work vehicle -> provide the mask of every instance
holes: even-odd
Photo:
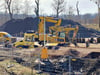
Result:
[[[34,48],[36,46],[39,46],[38,42],[35,41],[35,39],[37,36],[34,31],[29,31],[25,33],[24,34],[24,39],[20,41],[14,43],[14,46],[18,48]],[[35,38],[34,39],[34,37],[35,37]],[[35,45],[35,44],[36,44],[37,45]]]
[[[65,43],[70,41],[70,42],[73,42],[73,40],[75,39],[76,36],[79,28],[77,25],[76,28],[73,28],[69,26],[69,27],[62,27],[62,26],[52,26],[49,28],[50,34],[52,34],[52,36],[56,36],[56,38],[59,38],[57,40],[53,40],[52,39],[50,40],[50,38],[49,38],[50,41],[54,41],[54,42],[57,42],[58,41],[59,43],[62,42],[62,43]],[[70,37],[70,34],[72,35],[72,37]],[[62,40],[59,39],[62,38]],[[72,33],[70,33],[71,31]],[[73,31],[73,32],[72,31]]]
[[[43,25],[45,25],[45,22],[50,22],[55,24],[55,26],[60,26],[61,22],[61,19],[59,19],[51,17],[39,17],[40,21],[38,31],[39,36],[38,37],[39,41],[42,41],[40,42],[44,41],[44,32],[45,34],[45,39],[46,41],[50,39],[48,39],[48,34],[45,33],[46,28],[44,27],[47,27]]]
[[[6,43],[7,42],[12,43],[16,42],[16,38],[12,36],[8,33],[6,32],[0,32],[0,42],[2,42]]]
[[[75,28],[68,27],[70,28],[66,27],[64,27],[60,26],[61,22],[61,19],[56,19],[52,17],[39,17],[40,21],[39,25],[38,26],[38,32],[37,33],[33,32],[29,32],[24,34],[24,40],[20,41],[15,43],[14,46],[19,47],[25,48],[28,47],[26,48],[32,47],[44,45],[44,42],[46,42],[46,46],[56,46],[59,44],[65,43],[70,41],[66,41],[66,39],[69,35],[67,34],[71,31],[74,31],[73,38],[71,39],[74,39],[76,35],[78,30],[78,26]],[[45,22],[49,22],[54,23],[56,24],[54,26],[50,26],[49,28],[49,32],[47,35],[45,31],[46,30],[45,27]],[[61,35],[64,34],[64,36]]]

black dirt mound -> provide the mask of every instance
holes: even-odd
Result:
[[[21,19],[17,19],[11,20],[7,22],[3,25],[0,27],[1,32],[2,31],[5,31],[11,34],[14,34],[22,32],[24,33],[25,32],[28,30],[32,30],[37,31],[38,29],[39,19],[38,18],[34,18],[28,17],[29,18]],[[66,20],[62,19],[61,27],[62,26],[66,26],[70,24],[73,26],[71,27],[75,27],[77,24],[79,27],[79,31],[77,35],[77,37],[81,38],[94,37],[100,35],[100,32],[95,30],[86,28],[78,23],[71,20]],[[48,32],[49,25],[50,26],[54,26],[54,23],[47,22],[46,25],[46,32]]]
[[[31,18],[27,18],[25,19],[20,19],[14,20],[16,19],[12,20],[11,20],[7,22],[3,25],[1,27],[2,30],[7,32],[11,34],[14,34],[22,32],[26,32],[26,31],[31,29],[36,31],[37,29],[38,19],[36,17],[35,19]]]
[[[67,55],[69,55],[73,57],[79,57],[80,52],[76,51],[77,50],[70,49],[67,53]]]
[[[85,58],[92,58],[92,59],[96,58],[100,58],[100,52],[93,52],[89,53],[86,57],[85,55]]]

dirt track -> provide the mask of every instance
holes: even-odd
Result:
[[[79,47],[74,47],[74,45],[72,45],[69,47],[61,47],[57,50],[48,50],[48,54],[51,56],[55,56],[64,55],[69,54],[67,53],[71,50],[74,50],[79,52],[78,57],[83,57],[87,55],[92,52],[100,52],[100,44],[90,44],[90,47],[89,48],[85,48],[85,44],[79,44],[78,43]],[[13,50],[14,57],[15,56],[16,58],[16,56],[20,57],[21,55],[21,57],[25,55],[26,56],[28,56],[33,55],[31,56],[35,55],[39,55],[41,53],[41,49],[43,48],[38,48],[34,49],[19,49],[15,50],[17,49]],[[6,51],[8,50],[0,50],[0,56],[9,56],[10,55],[12,51],[10,50]]]
[[[70,50],[75,50],[79,52],[80,52],[79,57],[83,57],[87,55],[92,52],[100,52],[100,47],[99,49],[95,48],[97,49],[93,48],[94,49],[90,48],[81,48],[69,47],[63,48],[65,47],[61,47],[60,50],[55,51],[51,51],[50,49],[49,54],[50,55],[64,55]]]
[[[48,54],[49,52],[49,55],[63,55],[68,54],[66,53],[70,50],[75,50],[79,52],[80,52],[79,57],[83,57],[87,55],[92,52],[100,52],[100,44],[90,44],[90,47],[88,48],[85,47],[85,44],[80,44],[79,42],[78,46],[80,47],[75,47],[73,44],[69,47],[62,47],[58,50],[49,50]]]

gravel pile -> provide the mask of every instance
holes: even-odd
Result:
[[[7,22],[3,25],[0,27],[1,32],[2,31],[5,31],[11,34],[14,34],[22,32],[26,32],[28,30],[32,30],[37,31],[38,30],[38,26],[39,20],[38,18],[34,18],[28,17],[29,18],[21,19],[17,19],[11,20]],[[77,35],[78,38],[82,38],[95,37],[100,35],[100,32],[96,30],[92,29],[85,28],[85,27],[81,25],[77,22],[75,22],[71,20],[66,20],[62,19],[61,27],[62,26],[69,26],[67,25],[71,24],[73,28],[74,27],[77,25],[79,26],[79,31]],[[49,25],[50,26],[54,26],[54,23],[47,22],[46,25],[46,32],[48,32]],[[70,34],[72,35],[71,32]]]

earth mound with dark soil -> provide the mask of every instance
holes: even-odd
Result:
[[[7,22],[5,24],[0,27],[1,32],[2,31],[5,31],[11,34],[14,34],[22,32],[24,33],[28,30],[32,30],[37,31],[38,30],[39,18],[35,18],[27,17],[29,18],[21,19],[14,19]],[[74,27],[77,25],[79,26],[79,30],[77,36],[77,37],[82,38],[92,37],[96,37],[96,36],[100,35],[100,32],[93,29],[90,29],[86,28],[78,23],[79,22],[75,22],[71,20],[66,20],[62,19],[61,27],[62,26],[69,26],[67,25],[71,24],[73,28]],[[48,22],[46,24],[46,30],[48,33],[49,26],[54,26],[54,23]]]

